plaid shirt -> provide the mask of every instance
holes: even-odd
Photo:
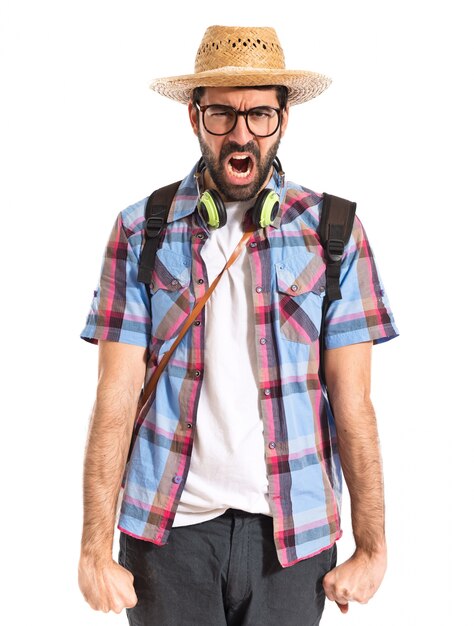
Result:
[[[252,276],[260,411],[263,422],[269,500],[274,522],[274,540],[281,565],[288,566],[330,547],[340,536],[340,507],[342,480],[334,420],[318,375],[321,310],[325,289],[325,256],[317,234],[322,196],[288,181],[280,190],[276,174],[268,186],[280,192],[281,208],[273,226],[256,230],[247,246]],[[106,249],[100,281],[82,337],[88,341],[109,340],[142,346],[149,351],[147,379],[178,333],[195,302],[208,288],[208,276],[200,252],[211,234],[195,210],[198,198],[193,170],[181,184],[170,211],[163,243],[157,254],[151,287],[151,302],[145,286],[137,282],[138,261],[142,247],[146,198],[119,214]],[[203,365],[205,309],[177,348],[147,404],[126,471],[119,527],[125,533],[161,545],[167,541],[190,464],[200,391],[205,373]],[[365,341],[382,342],[398,335],[365,233],[357,218],[344,256],[341,271],[342,300],[331,303],[327,317],[326,345],[329,349]]]

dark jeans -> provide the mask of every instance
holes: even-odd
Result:
[[[273,538],[273,520],[267,516],[250,514],[231,509],[218,518],[196,525],[173,528],[168,545],[160,546],[121,534],[119,562],[133,573],[138,604],[127,612],[130,626],[317,626],[320,622],[325,599],[322,583],[323,576],[336,564],[336,546],[287,568],[282,568],[277,559]]]

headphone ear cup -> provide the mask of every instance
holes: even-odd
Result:
[[[223,202],[219,194],[214,189],[207,189],[201,196],[198,203],[198,209],[203,218],[211,228],[219,228],[225,225],[227,221],[227,213]]]
[[[279,195],[273,190],[266,189],[261,191],[257,198],[255,205],[252,211],[252,220],[254,225],[263,228],[267,227],[275,220],[279,207]]]

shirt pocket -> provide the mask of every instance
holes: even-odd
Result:
[[[191,258],[166,250],[161,249],[157,252],[157,256],[150,286],[151,299],[152,327],[153,336],[162,341],[166,341],[177,336],[181,328],[193,307],[195,298],[190,289],[191,269]]]
[[[326,288],[326,266],[324,261],[318,254],[310,253],[305,250],[294,255],[275,265],[278,296],[278,307],[280,330],[283,337],[287,340],[300,343],[313,343],[319,338],[321,323],[322,306]]]

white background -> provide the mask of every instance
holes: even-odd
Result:
[[[373,398],[378,413],[385,464],[390,565],[383,587],[367,606],[352,606],[345,617],[330,602],[323,620],[324,626],[473,625],[471,605],[473,541],[472,484],[472,281],[468,254],[471,243],[473,114],[472,23],[468,16],[468,2],[351,0],[272,2],[178,2],[102,0],[2,0],[0,19],[1,76],[0,155],[2,242],[2,448],[1,565],[4,578],[1,609],[10,616],[1,623],[69,625],[126,624],[125,616],[95,614],[84,602],[75,582],[81,523],[81,465],[88,419],[95,388],[97,350],[79,339],[96,282],[105,241],[117,212],[162,185],[185,176],[198,156],[198,145],[188,123],[186,108],[148,90],[152,78],[193,72],[194,56],[206,26],[213,24],[271,25],[277,29],[289,68],[317,70],[334,78],[332,87],[318,99],[291,109],[290,125],[279,152],[289,178],[306,186],[358,200],[358,212],[369,234],[402,337],[374,350]],[[350,515],[346,498],[340,556],[351,552]]]

